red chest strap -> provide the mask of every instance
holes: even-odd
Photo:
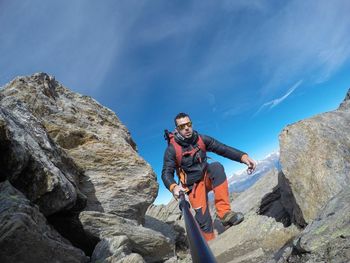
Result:
[[[182,149],[181,145],[178,144],[173,137],[170,138],[170,142],[174,147],[176,155],[176,166],[179,168],[181,165],[182,157],[186,155],[190,155],[192,156],[198,152],[199,150],[203,150],[201,151],[206,152],[206,147],[201,137],[202,136],[198,136],[197,146],[192,149],[188,151],[183,152]]]

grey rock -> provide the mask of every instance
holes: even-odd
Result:
[[[49,215],[59,211],[72,209],[76,205],[83,207],[85,197],[82,195],[77,187],[80,172],[78,168],[74,163],[49,137],[45,129],[37,118],[31,114],[23,104],[13,98],[9,99],[5,97],[0,102],[0,150],[2,154],[0,157],[1,170],[0,175],[1,180],[7,179],[27,197],[31,201],[39,205],[40,209],[45,215]]]
[[[80,178],[79,188],[87,197],[86,211],[97,211],[115,214],[142,222],[147,208],[155,199],[158,188],[155,174],[151,167],[138,155],[136,146],[126,128],[112,111],[102,106],[92,98],[71,92],[52,77],[44,73],[40,73],[27,77],[19,77],[4,87],[0,92],[3,98],[2,104],[5,100],[8,105],[16,104],[18,100],[42,123],[52,140],[59,144],[81,169],[85,176]]]
[[[175,244],[176,242],[177,236],[178,234],[172,224],[168,224],[164,222],[150,216],[146,215],[145,218],[145,222],[144,227],[148,228],[161,233],[171,241],[171,243]]]
[[[145,262],[143,258],[138,254],[136,253],[132,253],[130,254],[125,257],[121,259],[116,261],[112,261],[112,263],[141,263]]]
[[[295,241],[298,246],[298,250],[307,252],[312,254],[312,259],[322,260],[329,262],[350,262],[350,189],[345,189],[333,198],[326,206],[321,213],[302,233],[300,238]]]
[[[315,220],[306,227],[305,230],[298,235],[289,246],[285,247],[279,254],[281,254],[277,260],[278,263],[294,262],[328,262],[337,263],[350,262],[350,189],[344,189],[329,201],[329,202]]]
[[[162,233],[169,238],[174,241],[176,250],[176,254],[179,260],[183,260],[189,254],[187,237],[186,234],[184,219],[183,219],[181,211],[179,208],[179,203],[173,197],[170,202],[166,205],[151,205],[148,209],[146,213],[146,221],[145,226]]]
[[[304,216],[306,222],[311,222],[318,214],[328,201],[350,183],[350,135],[349,131],[350,123],[349,91],[346,98],[337,110],[317,115],[313,117],[288,126],[282,131],[279,138],[280,142],[280,159],[283,172],[289,181],[296,200]]]
[[[277,250],[285,244],[288,240],[297,235],[299,231],[296,226],[292,225],[286,229],[282,223],[278,223],[273,218],[265,216],[259,215],[253,212],[250,212],[245,215],[245,220],[240,224],[230,228],[213,240],[209,242],[209,244],[218,262],[222,263],[231,262],[249,262],[253,263],[262,262],[266,262],[274,253]]]
[[[149,216],[157,219],[167,223],[174,223],[181,220],[181,215],[182,217],[181,211],[179,208],[178,200],[177,202],[173,197],[170,202],[166,205],[153,205],[155,204],[150,205],[146,213]]]
[[[163,262],[165,263],[178,263],[179,262],[177,258],[178,257],[173,257],[165,261]]]
[[[117,259],[125,257],[126,255],[131,253],[130,248],[129,239],[125,236],[116,236],[118,237],[103,238],[96,246],[94,250],[91,258],[91,262],[105,261],[109,261],[106,259],[113,257],[117,260]]]
[[[174,246],[170,239],[160,233],[137,224],[135,221],[117,216],[116,215],[89,211],[85,211],[80,214],[80,219],[86,231],[105,240],[114,240],[115,237],[124,236],[128,238],[130,245],[126,245],[130,250],[139,254],[148,262],[156,262],[173,256]],[[116,245],[110,244],[108,246],[114,246]]]
[[[109,263],[130,262],[130,263],[134,262],[136,263],[141,262],[145,262],[142,256],[131,251],[131,246],[130,241],[127,236],[117,236],[113,237],[105,238],[98,243],[92,255],[91,262],[104,262]]]
[[[48,225],[46,219],[40,212],[37,206],[33,205],[25,196],[11,185],[9,181],[5,181],[0,184],[0,261],[3,263],[21,262],[26,263],[36,262],[41,263],[48,262],[49,258],[51,262],[65,262],[69,263],[78,262],[88,262],[89,260],[82,251],[72,246],[69,241],[63,238],[52,228]]]

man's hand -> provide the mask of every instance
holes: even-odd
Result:
[[[178,200],[180,191],[181,191],[185,192],[186,190],[180,185],[176,185],[173,190],[172,192],[175,199]]]
[[[247,155],[243,155],[242,159],[241,161],[248,166],[247,171],[247,172],[249,175],[253,173],[256,167],[256,162]]]

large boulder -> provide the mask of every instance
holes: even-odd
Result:
[[[280,159],[283,172],[290,183],[296,200],[300,207],[306,221],[311,222],[317,215],[330,199],[350,183],[350,135],[349,131],[350,123],[350,90],[343,102],[337,110],[330,112],[324,113],[288,126],[282,131],[279,138],[280,142]]]
[[[303,255],[306,259],[311,258],[316,262],[324,261],[327,262],[350,262],[350,222],[349,218],[350,214],[350,190],[347,188],[339,193],[333,198],[330,201],[315,220],[310,224],[294,242],[296,251]]]
[[[155,231],[144,228],[139,224],[144,223],[146,209],[155,199],[158,188],[155,175],[151,167],[138,155],[136,146],[126,128],[119,120],[113,112],[99,104],[91,98],[71,92],[45,73],[40,73],[29,77],[19,77],[0,90],[0,160],[1,168],[0,181],[7,180],[27,197],[32,203],[37,205],[47,220],[38,222],[40,229],[46,227],[47,222],[58,231],[57,236],[63,240],[68,239],[74,246],[83,249],[85,254],[92,257],[92,262],[126,262],[159,261],[170,258],[173,250],[174,241]],[[28,254],[32,254],[28,244],[39,247],[42,241],[38,239],[33,227],[33,239],[29,238],[27,233],[24,229],[22,243]],[[15,250],[3,250],[3,255],[10,259]],[[61,261],[59,253],[53,253],[51,259]],[[15,228],[18,236],[22,235],[21,228]],[[67,262],[77,262],[68,255]],[[44,260],[33,260],[29,262],[47,262]],[[35,255],[29,255],[28,260],[35,257]]]
[[[140,263],[145,262],[142,256],[136,253],[132,252],[131,247],[130,241],[127,236],[123,235],[121,236],[112,236],[107,238],[103,238],[97,245],[95,249],[91,258],[91,262],[119,263]]]
[[[1,166],[0,177],[2,181],[7,179],[31,201],[38,205],[41,211],[46,215],[50,215],[59,211],[72,209],[76,205],[82,208],[84,205],[84,198],[78,188],[80,171],[71,159],[49,137],[45,129],[40,122],[21,102],[11,98],[3,97],[0,102],[0,153],[1,151],[0,161]]]
[[[184,221],[180,219],[182,214],[180,208],[179,210],[179,205],[178,201],[173,198],[172,198],[168,204],[166,205],[160,204],[162,205],[153,205],[155,204],[150,205],[146,213],[149,216],[157,219],[167,223],[174,223],[178,221],[182,221],[183,222]]]
[[[132,220],[123,218],[115,215],[89,211],[85,211],[80,214],[80,219],[86,231],[96,236],[99,236],[103,243],[97,246],[98,252],[94,250],[94,254],[101,254],[100,246],[104,245],[102,251],[112,246],[117,249],[111,255],[105,252],[103,254],[107,254],[109,258],[112,256],[117,258],[122,256],[123,254],[127,255],[133,251],[143,256],[147,262],[156,262],[171,257],[174,249],[174,244],[167,238],[159,232],[149,229],[137,224]],[[101,260],[101,257],[96,259]]]
[[[270,261],[279,263],[294,262],[330,262],[337,263],[350,262],[350,201],[350,190],[348,188],[343,190],[333,197],[329,202],[322,210],[315,220],[306,227],[304,231],[297,236],[290,245],[284,248],[278,253],[280,257]]]
[[[58,262],[75,263],[88,262],[89,258],[85,256],[84,252],[72,246],[69,241],[63,238],[50,226],[47,223],[46,219],[36,206],[31,202],[19,191],[11,185],[9,181],[3,181],[0,186],[0,262],[4,263],[21,262],[25,263],[36,262]]]
[[[85,210],[105,212],[136,220],[141,223],[144,219],[144,215],[148,206],[153,202],[157,194],[158,187],[155,174],[151,167],[138,155],[136,146],[126,128],[112,111],[102,106],[91,98],[70,91],[59,83],[52,77],[44,73],[40,73],[27,77],[19,77],[12,81],[1,90],[2,102],[14,107],[19,101],[40,121],[52,140],[59,144],[81,169],[84,175],[80,180],[79,188],[87,197],[87,205]]]
[[[172,198],[170,202],[166,205],[156,205],[152,204],[148,209],[146,213],[145,220],[145,226],[161,233],[165,236],[169,238],[175,245],[177,255],[179,259],[183,259],[189,254],[187,238],[186,234],[185,225],[181,210],[180,210],[178,201]]]

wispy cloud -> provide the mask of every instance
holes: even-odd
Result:
[[[167,88],[168,97],[191,92],[195,94],[208,94],[211,111],[226,116],[232,116],[242,111],[242,103],[257,108],[260,102],[282,93],[281,88],[302,79],[307,83],[319,83],[327,80],[350,59],[350,18],[348,14],[350,0],[321,0],[316,3],[312,1],[292,0],[284,3],[254,0],[223,1],[219,3],[208,1],[191,1],[171,3],[160,1],[109,1],[88,3],[83,0],[39,3],[39,0],[24,0],[20,1],[0,1],[1,12],[0,21],[0,56],[1,82],[19,74],[28,74],[32,71],[48,71],[69,87],[91,95],[110,93],[118,93],[117,102],[147,108],[144,98],[161,86]],[[248,87],[249,91],[242,92],[242,88],[249,79],[257,81]],[[264,106],[270,108],[280,104],[282,100]],[[188,95],[180,100],[186,101]]]
[[[327,80],[350,59],[350,39],[348,31],[350,27],[350,19],[348,13],[350,6],[350,1],[339,0],[332,2],[321,0],[316,3],[296,0],[279,5],[260,4],[259,9],[253,6],[245,11],[245,16],[241,17],[236,12],[234,16],[242,20],[229,19],[219,27],[210,42],[210,46],[200,66],[194,70],[193,81],[198,82],[204,85],[211,79],[215,78],[219,75],[231,75],[231,85],[240,81],[241,77],[240,67],[247,65],[254,69],[254,73],[263,81],[263,85],[257,89],[261,99],[273,93],[280,93],[280,87],[302,78],[309,83],[319,83]],[[233,25],[238,26],[237,30]]]
[[[1,3],[2,9],[0,20],[0,27],[3,33],[1,37],[0,50],[2,58],[0,64],[6,75],[13,74],[28,74],[38,71],[44,71],[54,75],[65,84],[82,92],[90,94],[101,88],[101,84],[112,67],[114,62],[124,50],[125,43],[123,42],[128,34],[143,5],[139,3],[132,2],[128,5],[120,3],[107,2],[103,4],[99,3],[88,3],[82,0],[78,0],[71,3],[66,1],[59,2],[41,2],[37,0],[16,2]]]
[[[285,100],[301,85],[303,81],[301,80],[300,80],[292,86],[287,92],[287,93],[282,96],[282,97],[274,99],[270,101],[263,104],[253,116],[253,117],[259,114],[263,109],[268,108],[268,110],[269,110],[275,107],[280,104]]]
[[[214,94],[209,92],[208,91],[207,96],[208,103],[211,108],[212,112],[216,112],[217,108],[216,103],[216,98]]]

